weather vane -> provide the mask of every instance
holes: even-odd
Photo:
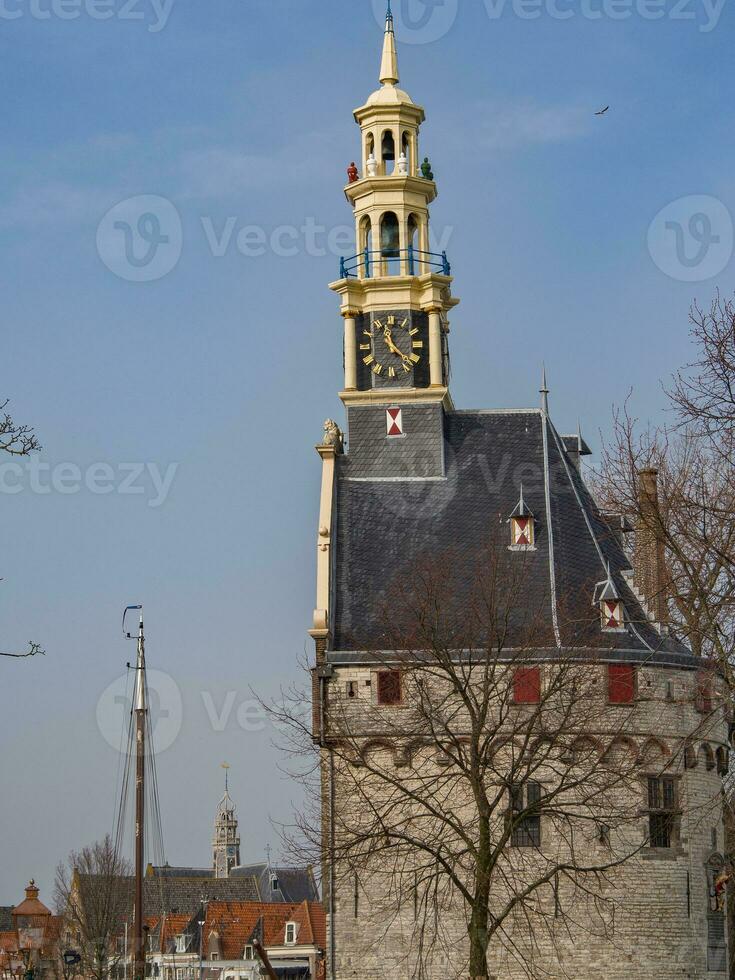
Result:
[[[226,793],[228,790],[228,771],[230,767],[229,763],[224,762],[220,765],[225,771],[225,785]]]

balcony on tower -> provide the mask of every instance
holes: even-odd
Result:
[[[430,273],[437,273],[447,277],[451,276],[451,267],[445,251],[435,253],[429,249],[428,234],[428,221],[424,215],[411,213],[400,217],[394,210],[387,210],[374,218],[370,215],[363,215],[358,224],[358,235],[359,251],[354,255],[340,258],[340,279],[358,278],[365,279],[393,276],[420,276]],[[379,246],[375,247],[377,237]]]

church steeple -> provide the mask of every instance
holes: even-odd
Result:
[[[235,805],[229,795],[228,786],[228,775],[229,765],[224,763],[222,767],[225,771],[225,792],[218,805],[215,820],[215,829],[213,843],[213,866],[215,878],[228,878],[233,867],[237,867],[240,863],[240,838],[238,832],[238,824]]]
[[[448,313],[459,301],[451,295],[450,265],[446,253],[432,247],[429,228],[429,207],[438,193],[429,159],[419,154],[419,130],[425,118],[424,110],[398,85],[399,75],[393,16],[388,3],[380,69],[380,86],[353,115],[361,130],[361,168],[351,164],[345,193],[354,210],[357,254],[341,259],[339,280],[329,285],[342,299],[341,313],[345,321],[344,346],[345,384],[340,396],[345,404],[399,403],[407,398],[449,404]]]
[[[384,41],[379,81],[384,85],[390,84],[394,85],[398,83],[399,79],[397,55],[393,18],[391,9],[390,0],[388,0]]]

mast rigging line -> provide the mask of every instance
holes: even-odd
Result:
[[[124,757],[118,763],[116,786],[118,796],[114,822],[114,866],[120,870],[130,830],[135,843],[136,866],[134,914],[140,898],[141,911],[134,937],[133,952],[139,972],[145,956],[145,919],[151,916],[151,910],[146,914],[142,893],[142,883],[145,873],[146,860],[161,867],[166,864],[158,777],[153,738],[153,727],[150,710],[150,694],[145,659],[142,606],[126,606],[122,620],[124,638],[137,641],[138,655],[135,667],[135,681],[127,722],[127,739],[124,724],[121,731],[120,750],[126,741]],[[164,876],[158,875],[159,908],[154,912],[161,940],[164,932],[167,909],[167,881]],[[131,610],[140,611],[140,621],[137,636],[126,631],[126,617]],[[128,826],[128,803],[131,792],[136,793],[135,812],[132,826]],[[129,694],[129,683],[126,683],[126,702]],[[137,980],[135,967],[132,976]],[[142,743],[138,754],[138,740]]]

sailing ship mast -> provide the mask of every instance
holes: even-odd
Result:
[[[145,980],[144,909],[143,897],[145,824],[145,777],[147,716],[148,712],[145,667],[145,644],[142,606],[127,606],[123,619],[123,631],[125,632],[125,615],[131,610],[135,609],[140,611],[137,645],[137,653],[133,707],[135,727],[135,874],[133,940],[133,980]],[[126,633],[127,638],[132,638],[130,633]]]

